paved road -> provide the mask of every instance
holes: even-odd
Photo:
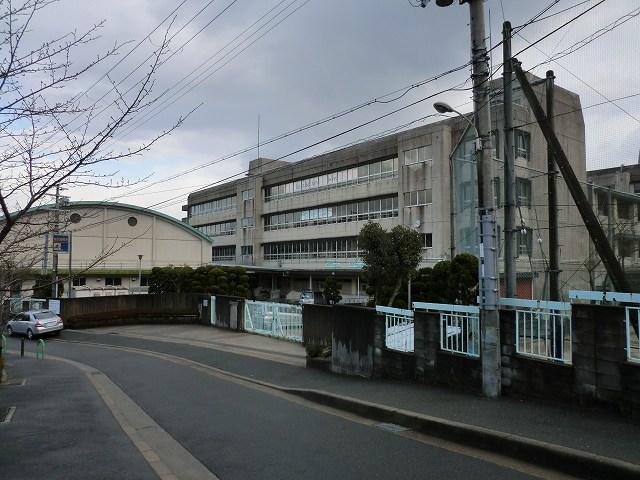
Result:
[[[90,366],[104,373],[156,422],[210,471],[222,479],[311,479],[342,478],[346,479],[431,478],[531,478],[520,471],[474,457],[474,453],[461,454],[425,443],[425,439],[407,432],[395,432],[265,390],[234,381],[188,363],[171,361],[162,355],[152,356],[119,349],[107,348],[51,340],[47,344],[47,354],[67,358]],[[171,354],[187,357],[191,347],[187,345],[173,345]],[[11,339],[10,348],[16,349],[19,341]],[[124,475],[117,478],[143,478]],[[50,430],[44,435],[54,435]]]

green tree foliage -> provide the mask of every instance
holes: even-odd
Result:
[[[441,261],[432,268],[423,268],[418,271],[412,283],[413,300],[427,302],[470,305],[476,303],[478,292],[478,262],[475,256],[468,254],[460,254],[450,261]]]
[[[332,277],[327,277],[324,282],[323,295],[327,303],[331,305],[339,303],[342,300],[340,284]]]
[[[249,293],[250,278],[243,267],[227,267],[205,266],[194,269],[187,267],[172,267],[153,267],[149,280],[149,293],[155,294],[170,293],[204,293],[212,295],[225,295],[247,297]]]
[[[422,250],[422,241],[420,233],[401,225],[395,226],[391,231],[387,232],[377,223],[369,222],[360,231],[358,242],[364,264],[364,271],[368,285],[368,293],[373,294],[378,305],[386,302],[389,307],[393,305],[404,283],[414,275],[421,260]]]

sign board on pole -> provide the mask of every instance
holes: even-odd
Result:
[[[61,314],[60,313],[60,300],[54,299],[49,299],[48,304],[48,309],[57,315]]]
[[[57,253],[69,253],[69,233],[53,233],[53,251]]]

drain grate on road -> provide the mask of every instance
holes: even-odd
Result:
[[[397,424],[391,423],[380,423],[375,425],[376,427],[389,432],[396,433],[402,432],[410,430],[409,428]]]

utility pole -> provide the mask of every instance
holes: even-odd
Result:
[[[69,269],[68,278],[68,291],[67,298],[72,298],[72,294],[71,296],[72,290],[72,233],[70,230],[68,234],[69,236],[69,241],[68,264],[68,271]]]
[[[489,398],[495,398],[501,395],[501,358],[498,302],[499,298],[497,256],[496,221],[493,188],[493,165],[491,155],[490,125],[489,72],[488,56],[485,40],[484,0],[460,0],[460,4],[469,3],[470,12],[471,48],[474,111],[474,125],[476,132],[476,165],[478,188],[478,209],[480,233],[479,256],[479,288],[482,378],[483,394]],[[437,111],[456,111],[445,104],[433,104]],[[454,0],[436,0],[436,4],[442,8],[452,5]]]
[[[54,288],[53,290],[54,294],[53,293],[54,298],[58,298],[58,252],[56,252],[54,247],[53,252],[53,269],[52,280]],[[59,219],[60,197],[60,187],[58,184],[56,187],[55,199],[54,220],[54,225],[53,232],[58,234],[59,228]]]
[[[481,148],[477,155],[478,205],[480,221],[480,256],[479,254],[481,352],[483,393],[486,397],[495,398],[501,394],[501,361],[498,302],[499,298],[496,241],[496,222],[493,189],[493,166],[491,157],[489,79],[489,69],[486,42],[484,8],[484,0],[466,0],[470,8],[471,50],[473,65],[472,69],[475,123]]]
[[[513,73],[511,59],[512,54],[511,45],[512,30],[511,23],[507,21],[503,23],[503,91],[504,137],[504,254],[505,289],[506,298],[513,298],[517,295],[516,279],[515,252],[514,248],[515,242],[515,186],[516,180],[514,160],[513,102],[512,94]]]
[[[142,254],[138,254],[139,263],[138,282],[138,292],[140,295],[141,291],[141,264],[143,256]]]
[[[547,166],[548,174],[547,178],[548,188],[548,207],[549,229],[549,259],[550,301],[560,301],[559,272],[559,253],[558,230],[556,178],[557,172],[553,150],[548,143],[547,154]],[[554,72],[550,69],[546,74],[546,114],[551,130],[554,130]]]

